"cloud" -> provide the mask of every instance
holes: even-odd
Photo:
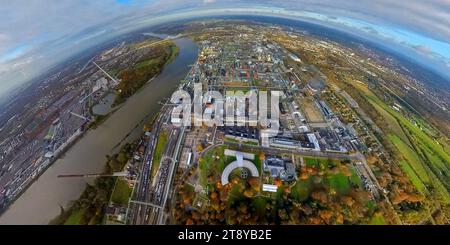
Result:
[[[415,45],[411,47],[413,47],[413,49],[414,49],[418,52],[425,55],[429,55],[433,53],[431,49],[429,49],[431,48],[425,45]]]
[[[4,63],[18,58],[24,54],[26,53],[29,48],[29,46],[27,45],[20,45],[10,50],[5,52],[4,54],[0,56],[0,63]]]
[[[365,26],[361,28],[363,29],[363,30],[373,35],[380,35],[380,34],[377,30],[372,27],[368,26]]]

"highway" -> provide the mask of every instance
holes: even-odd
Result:
[[[156,142],[162,126],[163,122],[166,120],[169,113],[165,113],[166,111],[162,110],[155,123],[152,129],[149,141],[145,150],[142,167],[141,171],[139,175],[139,179],[136,189],[135,187],[136,194],[133,193],[133,198],[135,195],[135,200],[131,200],[129,206],[132,210],[129,212],[131,216],[130,221],[133,224],[142,224],[145,220],[146,213],[150,210],[152,206],[140,204],[142,203],[146,203],[150,201],[150,185],[152,180],[150,178],[153,161],[153,157],[156,147]]]
[[[179,128],[173,126],[168,123],[170,119],[170,108],[163,107],[160,114],[155,123],[146,149],[142,168],[137,186],[134,200],[130,200],[129,223],[134,224],[162,224],[164,221],[164,213],[160,211],[163,210],[167,202],[171,188],[172,181],[176,166],[177,159],[179,158],[185,129],[184,127]],[[168,130],[170,133],[162,155],[160,165],[156,175],[152,180],[151,176],[151,171],[153,164],[153,158],[156,148],[158,136],[162,130]]]

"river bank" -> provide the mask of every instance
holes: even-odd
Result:
[[[0,216],[0,224],[47,224],[61,212],[61,207],[67,208],[71,201],[76,199],[82,194],[86,187],[86,183],[92,184],[94,180],[72,178],[68,179],[60,179],[55,176],[62,174],[95,173],[103,171],[106,155],[112,155],[117,152],[120,146],[139,137],[142,132],[141,128],[146,120],[157,113],[161,106],[158,102],[170,96],[189,70],[189,66],[197,60],[198,49],[195,43],[188,39],[182,38],[174,41],[180,49],[179,55],[150,83],[145,84],[144,87],[126,101],[97,128],[90,130],[69,149],[64,156],[58,159]]]

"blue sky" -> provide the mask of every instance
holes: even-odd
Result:
[[[183,0],[83,0],[71,1],[49,0],[16,0],[0,4],[0,95],[4,94],[44,72],[52,66],[85,49],[118,35],[143,27],[189,17],[197,17],[229,14],[282,16],[317,23],[366,37],[397,49],[445,76],[450,77],[450,0],[408,0],[402,1],[380,0],[375,1],[369,0],[350,1],[344,0]]]

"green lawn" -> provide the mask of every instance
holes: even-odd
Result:
[[[156,65],[158,62],[159,61],[153,58],[150,59],[146,60],[140,62],[135,65],[135,68],[138,69],[144,69],[151,66]]]
[[[219,176],[225,167],[226,163],[232,162],[232,159],[224,156],[224,151],[227,146],[220,146],[209,150],[199,161],[199,167],[200,171],[199,176],[200,177],[199,181],[202,186],[206,186],[208,183],[207,177],[211,175],[215,175]]]
[[[414,170],[411,167],[406,161],[401,161],[400,160],[399,165],[402,170],[408,177],[412,183],[417,189],[420,193],[425,194],[429,193],[428,192],[426,187],[420,179],[416,174]]]
[[[365,86],[354,84],[377,110],[384,110],[385,112],[381,113],[387,121],[391,117],[386,117],[386,113],[397,120],[397,122],[401,127],[403,132],[393,132],[397,135],[389,135],[388,139],[394,144],[406,161],[399,162],[399,165],[412,182],[421,193],[426,193],[426,185],[430,184],[443,202],[447,204],[450,203],[450,195],[447,189],[450,184],[449,176],[450,174],[450,155],[447,150],[449,146],[439,139],[436,141],[431,137],[436,136],[436,131],[422,119],[416,115],[413,116],[416,123],[408,119],[399,112],[396,111],[380,99],[371,91]],[[402,134],[406,135],[412,147],[403,141],[404,136]]]
[[[255,154],[255,159],[252,161],[258,170],[258,171],[260,175],[263,173],[260,173],[261,169],[261,167],[262,163],[260,158],[259,158],[258,154]]]
[[[128,185],[128,184],[125,180],[119,179],[116,181],[116,185],[112,194],[111,200],[113,203],[125,206],[128,204],[129,198],[131,194],[132,190]]]
[[[334,168],[334,167],[338,167],[340,163],[332,159],[322,158],[311,158],[305,157],[304,160],[307,166],[311,167],[315,166],[318,171],[325,173],[322,177],[318,175],[314,176],[310,176],[305,180],[298,180],[292,188],[291,191],[291,196],[298,201],[304,201],[308,199],[310,194],[314,189],[319,188],[329,188],[334,190],[340,195],[346,195],[350,190],[354,186],[361,187],[362,185],[361,179],[358,176],[353,168],[348,168],[352,175],[348,177],[342,172],[334,173],[330,170]]]
[[[168,134],[166,131],[162,131],[159,135],[157,141],[157,143],[155,151],[153,158],[151,173],[151,178],[153,179],[155,176],[160,165],[160,162],[166,146],[168,139]]]
[[[312,177],[307,178],[309,179],[303,180],[298,180],[294,186],[291,191],[291,196],[298,201],[302,202],[303,201],[307,200],[312,190],[313,185],[312,181]]]
[[[83,216],[85,212],[85,209],[80,209],[71,213],[71,214],[68,218],[64,223],[64,225],[79,225]]]
[[[244,198],[243,192],[241,191],[242,187],[242,183],[238,183],[234,185],[233,186],[230,191],[228,201],[229,204],[231,204],[243,198]]]
[[[386,121],[389,128],[390,132],[395,132],[396,135],[404,142],[409,146],[411,147],[410,143],[407,136],[406,136],[396,118],[390,114],[379,105],[375,103],[372,103],[372,104],[377,111],[381,114]]]
[[[174,44],[173,44],[170,46],[171,50],[171,55],[169,59],[167,60],[166,64],[168,64],[172,62],[173,62],[173,61],[179,53],[179,49],[180,50],[178,46]]]
[[[371,225],[385,225],[386,223],[383,216],[381,215],[374,215],[371,219],[369,223]]]
[[[201,185],[205,186],[209,183],[207,178],[211,175],[220,176],[223,171],[227,165],[236,160],[236,157],[232,156],[225,156],[224,151],[228,146],[220,146],[209,150],[199,161],[199,165],[200,173],[199,172],[200,179],[199,181]],[[252,161],[260,172],[261,166],[261,161],[259,158],[258,154],[255,154],[255,160]]]
[[[358,175],[357,174],[354,168],[352,167],[349,169],[352,174],[349,178],[350,182],[354,185],[361,187],[362,187],[362,182]]]
[[[392,142],[403,156],[414,171],[417,175],[424,183],[429,184],[430,184],[430,180],[428,174],[426,170],[422,164],[418,155],[407,145],[398,137],[395,135],[388,135],[388,139]]]
[[[349,177],[346,176],[342,173],[338,173],[336,174],[329,174],[327,177],[327,179],[331,188],[333,188],[338,193],[341,195],[344,195],[348,193],[351,187],[350,184]]]
[[[311,167],[316,165],[317,163],[317,159],[313,158],[311,158],[305,157],[304,160],[306,164],[306,166]]]
[[[252,199],[252,205],[255,209],[255,213],[259,216],[261,217],[265,215],[266,211],[267,198],[259,196]]]
[[[306,166],[311,167],[315,166],[316,168],[323,169],[336,166],[336,164],[333,159],[323,158],[316,158],[304,157],[304,159]]]
[[[398,120],[399,124],[406,128],[412,135],[415,138],[425,146],[432,151],[441,158],[450,166],[450,155],[446,153],[442,147],[423,131],[417,126],[407,119],[400,113],[394,110],[374,95],[366,95],[372,104],[377,104],[394,117]]]

